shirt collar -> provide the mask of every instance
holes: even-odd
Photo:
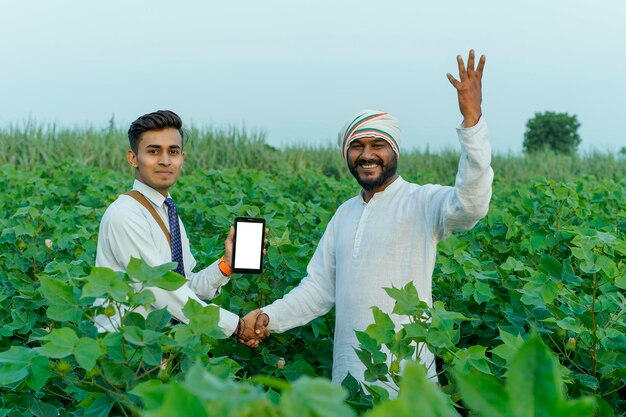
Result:
[[[162,207],[164,203],[166,198],[159,192],[147,185],[136,179],[134,180],[133,186],[133,190],[137,190],[142,194],[153,204],[158,207]],[[167,197],[170,197],[169,192]]]
[[[381,199],[395,194],[405,182],[401,176],[398,176],[393,182],[386,187],[383,191],[375,193],[370,201],[370,202],[375,199]],[[359,194],[359,199],[363,202],[365,202],[363,198],[363,189]]]

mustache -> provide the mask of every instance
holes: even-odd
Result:
[[[382,159],[376,158],[369,159],[360,158],[356,160],[354,165],[357,166],[365,164],[368,164],[375,163],[381,166],[384,166]]]

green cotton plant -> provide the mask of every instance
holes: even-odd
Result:
[[[428,349],[436,355],[465,368],[477,368],[489,373],[489,368],[485,354],[485,349],[479,346],[474,346],[468,349],[460,349],[456,346],[460,337],[460,322],[470,320],[462,314],[446,310],[443,302],[435,302],[431,308],[421,300],[413,283],[409,282],[402,288],[385,288],[386,293],[396,302],[391,314],[407,317],[404,324],[397,331],[391,318],[377,307],[372,307],[374,323],[368,326],[365,331],[355,331],[360,346],[355,351],[366,367],[364,378],[366,382],[377,382],[377,384],[364,384],[368,392],[373,395],[375,403],[387,400],[389,390],[397,390],[401,377],[402,363],[408,360],[416,360],[424,349]],[[430,367],[435,364],[425,364]]]
[[[595,398],[591,397],[584,397],[577,400],[568,400],[565,393],[564,385],[557,360],[538,336],[534,336],[522,345],[514,356],[507,370],[506,382],[502,383],[499,379],[476,370],[470,371],[454,371],[454,378],[457,382],[462,402],[479,417],[580,417],[593,416],[597,408]]]
[[[443,325],[437,338],[430,337],[444,393],[458,400],[459,390],[450,370],[455,366],[483,371],[502,381],[514,357],[534,330],[557,356],[568,397],[595,396],[599,416],[620,416],[626,412],[624,389],[625,350],[623,245],[626,229],[624,161],[607,158],[550,157],[516,158],[510,155],[505,161],[494,157],[495,183],[489,214],[471,231],[454,234],[440,243],[433,279],[433,301],[443,303],[446,311],[467,317]],[[292,382],[304,376],[331,376],[333,311],[303,327],[269,337],[256,351],[228,339],[213,339],[200,325],[213,317],[210,310],[191,308],[188,314],[198,313],[199,321],[193,332],[169,326],[166,312],[152,312],[149,319],[130,313],[123,324],[131,329],[102,339],[90,318],[94,315],[89,298],[81,298],[94,262],[99,221],[106,207],[133,184],[129,174],[86,165],[83,161],[51,161],[24,169],[9,165],[0,166],[0,297],[0,356],[6,355],[8,374],[1,373],[0,408],[10,415],[53,415],[57,412],[120,414],[122,397],[80,388],[58,376],[104,379],[103,363],[128,361],[121,346],[125,345],[134,365],[155,363],[158,356],[175,359],[134,377],[123,366],[107,365],[106,378],[121,387],[128,377],[132,384],[155,379],[180,379],[198,357],[209,372],[219,376],[234,374],[238,380],[265,374]],[[188,165],[171,193],[182,198],[179,209],[199,267],[210,265],[223,254],[223,243],[235,214],[261,215],[268,220],[270,246],[262,275],[234,275],[212,302],[239,315],[280,298],[298,284],[329,219],[342,202],[358,193],[358,185],[349,177],[338,180],[300,165],[298,170],[202,169]],[[33,349],[57,340],[44,340],[53,330],[70,328],[78,339],[65,348],[71,353],[62,358],[43,357]],[[453,178],[437,176],[454,168],[452,155],[443,155],[440,168],[403,165],[404,178],[412,174],[421,182],[453,182]],[[350,406],[360,415],[373,407],[373,395],[365,395],[354,378],[345,381]],[[76,353],[85,366],[90,346],[83,338],[95,339],[103,354],[89,372],[77,364]],[[52,305],[43,295],[41,286],[60,291]],[[528,180],[531,172],[551,177]],[[320,157],[304,156],[319,165]],[[380,317],[379,321],[384,337],[385,319]],[[419,325],[409,330],[420,336]]]
[[[574,183],[562,183],[541,179],[507,194],[495,192],[490,214],[473,232],[451,237],[440,244],[439,263],[434,275],[433,296],[473,320],[461,323],[461,347],[484,346],[493,375],[503,376],[514,352],[533,331],[540,334],[551,350],[557,353],[569,396],[595,395],[603,416],[622,415],[626,410],[624,399],[626,359],[626,325],[624,287],[626,272],[626,212],[623,205],[626,183],[588,178]]]
[[[246,381],[235,381],[230,378],[221,378],[196,363],[182,379],[165,382],[154,380],[140,383],[130,394],[140,397],[145,408],[138,413],[145,417],[186,415],[213,417],[257,417],[274,416],[297,417],[351,417],[357,414],[345,404],[346,392],[326,379],[303,376],[292,383],[270,377],[259,377]],[[594,397],[586,397],[575,400],[568,399],[565,395],[564,385],[554,356],[536,335],[523,344],[513,358],[506,382],[475,370],[453,372],[460,389],[460,401],[478,417],[592,417],[597,408]],[[427,379],[425,367],[414,361],[409,361],[403,371],[397,398],[379,403],[364,413],[364,417],[459,417],[466,414],[464,409],[457,409],[442,389]]]
[[[364,383],[365,387],[374,396],[374,408],[366,416],[458,416],[452,398],[457,402],[456,407],[465,406],[484,417],[561,416],[592,416],[597,407],[595,398],[589,396],[573,401],[567,400],[562,374],[565,370],[538,336],[531,337],[526,341],[502,331],[501,336],[505,343],[494,349],[494,353],[508,360],[505,368],[506,379],[492,373],[485,347],[475,346],[466,349],[457,347],[459,340],[459,324],[467,319],[462,314],[448,311],[438,301],[430,308],[420,300],[413,284],[409,283],[402,289],[393,288],[385,290],[395,301],[394,314],[408,316],[410,320],[398,330],[394,330],[394,326],[389,315],[373,307],[374,322],[363,332],[356,332],[360,343],[357,353],[367,369],[364,376],[366,381],[383,383],[385,390],[379,385]],[[437,389],[434,381],[427,380],[424,365],[416,363],[415,350],[419,345],[426,346],[438,356],[443,356],[447,362],[446,375],[454,385],[452,397]],[[389,401],[387,391],[399,386],[398,399]],[[445,390],[450,393],[451,387],[446,386]]]
[[[219,309],[214,306],[203,306],[190,299],[183,309],[190,325],[170,325],[170,313],[165,310],[153,310],[145,317],[134,311],[140,307],[147,307],[154,301],[154,297],[147,287],[175,290],[185,283],[185,278],[171,271],[175,263],[152,267],[140,260],[132,258],[125,273],[115,272],[106,268],[93,268],[89,276],[41,276],[39,289],[45,309],[45,328],[33,329],[26,346],[13,346],[0,353],[0,391],[3,395],[1,406],[12,412],[35,412],[35,407],[44,407],[57,413],[64,409],[89,415],[132,414],[141,406],[136,397],[128,394],[140,382],[156,380],[166,380],[184,371],[197,361],[221,374],[232,375],[241,368],[229,358],[211,358],[208,354],[216,339],[225,337],[218,327]],[[94,318],[97,313],[106,316],[120,315],[120,323],[114,326],[114,332],[98,332]],[[101,307],[92,307],[96,299],[105,300]]]
[[[142,399],[146,409],[139,414],[146,417],[167,416],[230,417],[268,417],[272,416],[295,417],[354,417],[356,413],[344,401],[346,394],[341,387],[335,385],[325,378],[312,378],[304,376],[292,383],[270,377],[261,377],[248,381],[235,381],[230,378],[221,378],[210,372],[196,363],[182,379],[165,383],[158,381],[148,381],[137,386],[131,393]],[[267,386],[271,389],[267,391],[261,385]]]

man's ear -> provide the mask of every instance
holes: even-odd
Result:
[[[138,167],[137,156],[135,152],[131,149],[130,148],[127,152],[127,160],[132,167],[136,168]]]

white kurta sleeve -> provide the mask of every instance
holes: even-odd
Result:
[[[335,302],[335,250],[333,226],[334,222],[330,220],[326,230],[320,241],[312,258],[307,267],[307,276],[303,278],[297,287],[292,290],[281,299],[262,309],[270,317],[269,330],[278,333],[303,325],[316,318],[327,313],[333,306]]]
[[[432,231],[441,240],[454,231],[469,230],[487,213],[492,191],[493,171],[491,167],[491,148],[488,138],[488,132],[486,124],[482,117],[477,124],[470,128],[458,127],[457,131],[461,145],[461,155],[454,187],[437,187],[429,198],[428,217]]]

